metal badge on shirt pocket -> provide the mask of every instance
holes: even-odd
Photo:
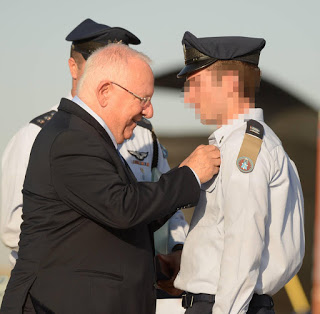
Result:
[[[130,162],[132,162],[132,164],[135,164],[143,166],[149,167],[150,163],[148,162],[142,161],[148,156],[148,152],[143,152],[128,150],[129,154],[136,158]]]

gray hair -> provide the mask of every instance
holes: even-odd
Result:
[[[88,59],[86,63],[84,72],[78,84],[77,89],[77,94],[81,93],[84,88],[90,87],[94,87],[100,82],[105,79],[118,82],[120,80],[122,84],[125,84],[127,79],[126,72],[127,74],[127,67],[129,59],[139,59],[149,64],[151,63],[151,59],[142,53],[135,50],[123,44],[110,44],[107,46],[99,49],[94,52]]]

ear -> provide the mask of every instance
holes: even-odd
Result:
[[[68,61],[68,62],[70,73],[73,79],[77,79],[78,67],[74,59],[75,58],[70,57]]]
[[[106,107],[111,94],[110,90],[112,89],[112,85],[110,81],[109,80],[105,80],[100,82],[96,90],[96,95],[98,100],[101,107]]]

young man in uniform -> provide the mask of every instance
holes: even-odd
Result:
[[[262,109],[255,108],[255,93],[260,84],[259,55],[265,44],[265,39],[241,37],[222,37],[198,38],[189,32],[185,32],[182,42],[184,47],[185,66],[177,77],[186,77],[184,92],[184,101],[192,106],[202,123],[216,125],[218,129],[209,136],[209,144],[217,146],[221,153],[221,165],[219,173],[210,181],[201,186],[201,195],[190,225],[190,229],[182,253],[180,270],[174,282],[174,287],[188,292],[183,297],[183,305],[187,314],[266,313],[274,313],[272,295],[282,288],[300,269],[304,254],[303,197],[297,169],[285,152],[279,139],[264,122]]]
[[[41,129],[52,117],[57,111],[58,104],[48,112],[37,117],[18,131],[8,144],[4,152],[2,160],[2,195],[1,218],[1,234],[4,244],[12,250],[9,258],[13,267],[18,256],[18,249],[23,201],[21,192],[29,159],[30,152],[34,141]],[[68,61],[72,82],[72,89],[66,98],[71,99],[75,96],[78,83],[83,73],[87,58],[96,50],[109,44],[118,42],[128,45],[137,45],[141,42],[135,35],[125,29],[118,27],[111,27],[97,23],[89,18],[80,23],[65,39],[72,42],[70,57]],[[165,152],[156,137],[148,120],[143,118],[138,124],[134,131],[132,139],[125,141],[120,148],[120,152],[127,161],[138,181],[152,181],[151,168],[156,168],[163,174],[170,169],[167,161]],[[162,238],[162,246],[167,250],[160,253],[168,253],[180,248],[185,239],[188,227],[182,212],[178,211],[157,233],[167,235],[166,241]],[[148,118],[151,118],[154,112],[150,105]],[[170,306],[177,301],[170,299]],[[160,301],[162,306],[165,301]]]

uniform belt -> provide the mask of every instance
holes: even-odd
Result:
[[[269,309],[273,308],[274,304],[272,297],[268,295],[264,294],[262,295],[254,294],[250,302],[249,307],[250,308],[258,307],[258,308],[262,307],[271,308]]]
[[[193,303],[202,301],[203,302],[215,303],[215,297],[214,295],[206,294],[200,293],[202,294],[195,294],[187,292],[188,293],[183,294],[182,297],[182,305],[185,309],[191,307],[192,307]]]
[[[195,294],[187,292],[187,293],[183,294],[182,297],[182,305],[185,309],[191,307],[192,307],[193,303],[202,301],[203,302],[215,303],[215,295],[206,294],[200,293],[202,294]],[[251,300],[249,305],[249,309],[257,307],[258,308],[267,308],[272,309],[274,305],[272,297],[268,295],[262,295],[254,294]]]

